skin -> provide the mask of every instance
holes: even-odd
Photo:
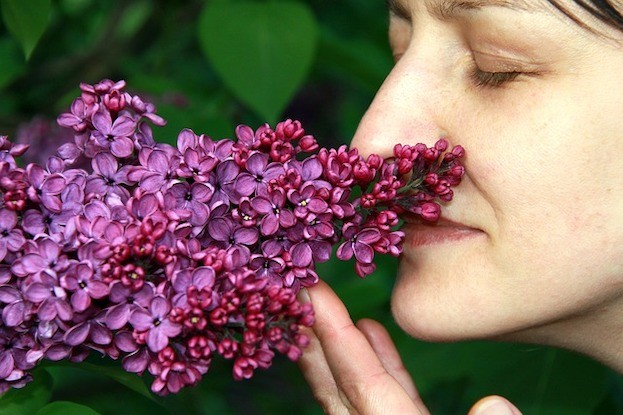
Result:
[[[509,0],[510,6],[478,5],[472,0],[441,15],[438,0],[398,0],[390,13],[390,43],[397,61],[360,124],[352,143],[364,154],[376,153],[389,158],[396,143],[433,143],[442,136],[466,149],[466,177],[441,215],[449,220],[432,229],[409,219],[403,257],[392,297],[392,310],[398,324],[413,337],[433,341],[488,339],[537,343],[574,349],[623,372],[623,207],[623,158],[618,155],[623,136],[620,122],[623,94],[623,33],[602,24],[567,0],[561,3],[592,29],[580,27],[543,0]],[[310,346],[300,364],[316,397],[329,414],[428,413],[384,328],[369,319],[354,325],[342,303],[325,283],[308,290],[318,315]],[[476,404],[469,414],[479,414],[493,404],[505,405],[516,414],[520,412],[501,397],[490,397]],[[623,11],[623,1],[617,0],[614,5]]]

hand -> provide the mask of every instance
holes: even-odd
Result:
[[[312,329],[305,332],[310,338],[310,344],[299,361],[300,367],[316,398],[327,414],[390,415],[430,415],[402,361],[389,335],[383,326],[376,321],[365,319],[354,325],[344,305],[326,283],[321,281],[315,286],[307,291],[316,311],[316,322]],[[492,396],[483,399],[473,406],[468,415],[521,415],[520,411],[502,397]]]

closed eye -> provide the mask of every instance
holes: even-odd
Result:
[[[479,67],[475,67],[471,72],[470,77],[474,84],[479,87],[498,88],[516,79],[516,78],[523,73],[518,71],[500,72],[490,72],[482,71]]]

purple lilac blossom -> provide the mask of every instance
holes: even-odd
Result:
[[[309,341],[300,329],[314,324],[313,306],[298,301],[296,292],[317,282],[316,264],[329,260],[333,246],[337,246],[337,259],[354,259],[356,273],[363,278],[374,270],[374,254],[401,255],[403,234],[398,228],[400,215],[409,214],[431,222],[439,219],[441,201],[449,201],[464,172],[459,160],[465,154],[459,145],[448,151],[448,143],[441,139],[434,147],[397,145],[391,163],[373,155],[364,159],[354,148],[322,149],[297,121],[286,120],[271,128],[267,123],[256,129],[243,125],[235,129],[236,140],[215,140],[187,129],[179,133],[176,147],[154,142],[151,125],[165,125],[153,104],[125,91],[125,81],[104,80],[94,85],[80,84],[81,94],[56,122],[68,131],[69,139],[45,162],[18,166],[16,158],[24,155],[29,146],[0,138],[0,392],[25,386],[32,378],[29,372],[44,359],[82,361],[92,350],[119,361],[126,371],[153,376],[152,391],[163,396],[196,384],[206,375],[215,356],[231,360],[233,379],[249,379],[256,370],[269,368],[277,352],[297,361]]]

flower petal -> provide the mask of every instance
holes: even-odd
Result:
[[[65,333],[64,338],[65,343],[71,346],[77,346],[83,344],[86,340],[89,334],[90,330],[90,325],[87,323],[81,323],[71,328]]]

